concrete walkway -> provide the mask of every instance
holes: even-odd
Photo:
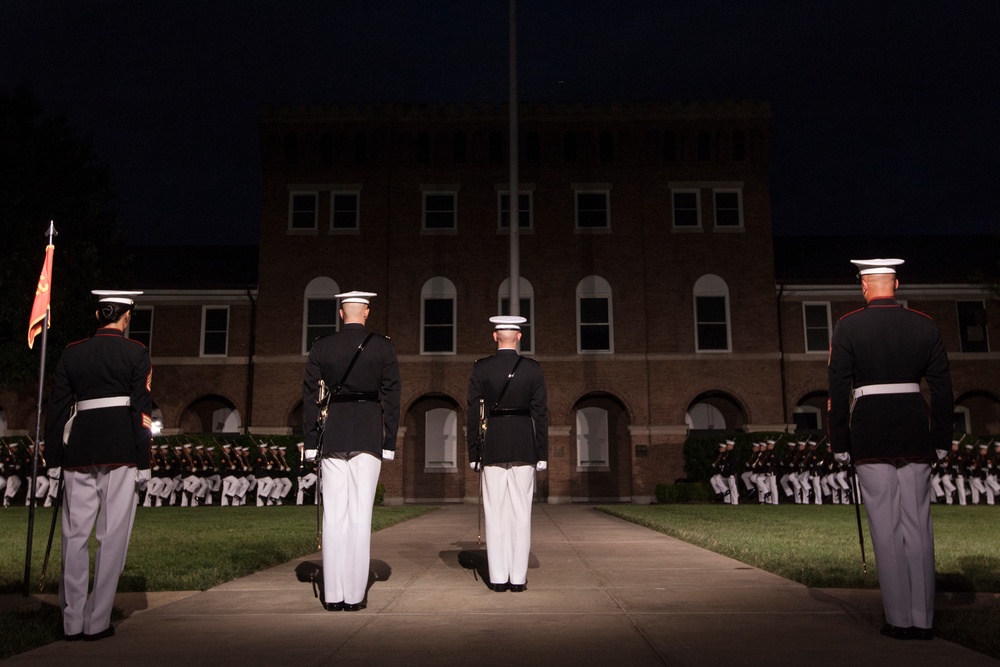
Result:
[[[485,549],[477,546],[476,506],[449,505],[425,516],[376,533],[372,539],[373,573],[367,608],[357,613],[323,611],[307,579],[320,565],[319,553],[199,593],[133,594],[119,598],[130,615],[118,625],[116,637],[96,642],[60,642],[5,660],[4,665],[56,666],[141,664],[145,667],[209,665],[272,666],[352,665],[585,666],[703,665],[731,667],[754,665],[921,667],[997,665],[996,661],[940,639],[927,642],[892,640],[877,633],[882,621],[877,592],[816,590],[579,505],[535,505],[532,553],[526,593],[494,593],[485,586]]]

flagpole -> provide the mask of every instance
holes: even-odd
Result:
[[[27,490],[30,498],[29,504],[28,525],[23,585],[23,597],[29,597],[34,518],[36,503],[36,483],[41,443],[41,427],[47,345],[47,334],[51,309],[47,307],[41,333],[42,337],[40,366],[38,384],[36,423],[30,486]],[[47,233],[48,239],[48,246],[52,246],[54,237],[57,233],[54,228],[54,222],[50,220],[50,225]],[[45,279],[50,283],[52,278],[49,274]]]
[[[520,271],[519,238],[519,173],[518,150],[519,144],[518,113],[517,61],[516,38],[516,0],[509,0],[509,169],[509,274],[508,287],[509,315],[514,316],[520,315],[520,293],[519,289]]]

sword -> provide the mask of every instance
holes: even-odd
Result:
[[[477,498],[477,519],[478,523],[477,542],[477,546],[481,547],[482,527],[482,487],[483,483],[482,472],[482,456],[487,428],[487,423],[485,415],[485,407],[484,398],[480,396],[479,403],[479,431],[477,440],[479,445],[478,450],[477,460],[475,465],[476,471],[480,473],[479,484],[479,492]]]
[[[319,379],[318,384],[317,405],[319,409],[317,420],[317,454],[314,460],[317,468],[316,499],[317,514],[316,519],[316,528],[317,534],[316,541],[317,549],[322,549],[322,500],[320,495],[322,491],[322,457],[323,435],[328,414],[329,404],[331,395],[323,379]]]
[[[40,593],[44,591],[45,579],[53,542],[54,534],[61,505],[64,487],[63,482],[63,471],[60,469],[60,475],[57,481],[58,486],[57,493],[53,510],[53,515],[51,523],[40,577],[39,588]]]
[[[867,573],[863,534],[860,510],[860,487],[855,466],[852,461],[851,468],[853,487],[854,504],[855,506],[858,532],[863,572],[863,575]]]

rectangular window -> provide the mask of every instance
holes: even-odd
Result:
[[[318,194],[315,192],[291,192],[289,206],[289,221],[288,226],[289,230],[317,230]]]
[[[962,352],[989,352],[989,346],[985,305],[983,301],[958,301],[956,304],[957,308],[961,348]]]
[[[228,323],[229,307],[203,307],[201,356],[226,356],[228,341]]]
[[[532,204],[532,192],[520,192],[518,197],[519,203],[518,210],[519,230],[532,229],[533,225]],[[509,208],[510,202],[509,192],[498,192],[499,229],[503,230],[508,229],[510,222],[510,212]]]
[[[423,226],[425,230],[457,230],[457,197],[455,193],[432,192],[424,192],[423,197]]]
[[[805,337],[805,352],[829,353],[830,348],[830,310],[829,303],[803,303],[803,317]]]
[[[520,310],[520,316],[525,317],[528,321],[520,326],[522,336],[520,342],[520,352],[529,354],[533,352],[533,347],[531,297],[519,298]],[[509,298],[501,298],[500,305],[501,315],[510,315],[510,302]]]
[[[715,227],[736,228],[743,227],[742,203],[741,190],[714,190],[713,192],[715,215]]]
[[[727,351],[729,347],[726,296],[696,296],[697,340],[697,351]]]
[[[425,298],[423,304],[423,353],[453,353],[455,349],[454,300],[450,298]]]
[[[701,228],[700,205],[699,190],[672,190],[673,226],[676,228]]]
[[[335,231],[350,231],[359,229],[359,192],[332,192],[331,197],[331,215],[330,230]]]
[[[131,316],[127,337],[142,343],[149,349],[151,355],[151,341],[153,314],[153,307],[138,307],[133,309]]]
[[[575,192],[576,212],[576,226],[578,230],[589,229],[610,229],[610,224],[608,198],[609,192]]]
[[[318,299],[308,299],[307,304],[306,327],[306,344],[305,351],[307,354],[316,339],[337,332],[339,323],[339,305],[337,299]]]
[[[610,299],[606,297],[579,297],[579,304],[579,342],[581,351],[611,351],[611,343]]]

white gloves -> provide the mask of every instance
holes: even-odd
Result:
[[[538,462],[537,460],[535,467],[537,471],[545,471],[547,468],[547,461],[545,460],[539,460]]]
[[[469,463],[470,467],[473,471],[477,471],[477,463],[474,461],[470,461]]]
[[[48,468],[47,473],[48,477],[54,480],[58,480],[61,475],[61,467],[52,467]]]
[[[834,454],[834,458],[837,462],[841,463],[846,464],[850,463],[851,457],[849,452],[838,452]]]
[[[304,452],[304,460],[308,461],[312,461],[316,459],[318,451],[317,449],[305,449]]]
[[[142,484],[149,481],[151,477],[151,471],[148,469],[135,469],[135,482],[138,484]]]
[[[383,449],[382,452],[382,459],[388,461],[394,460],[395,456],[395,450],[391,450]]]

